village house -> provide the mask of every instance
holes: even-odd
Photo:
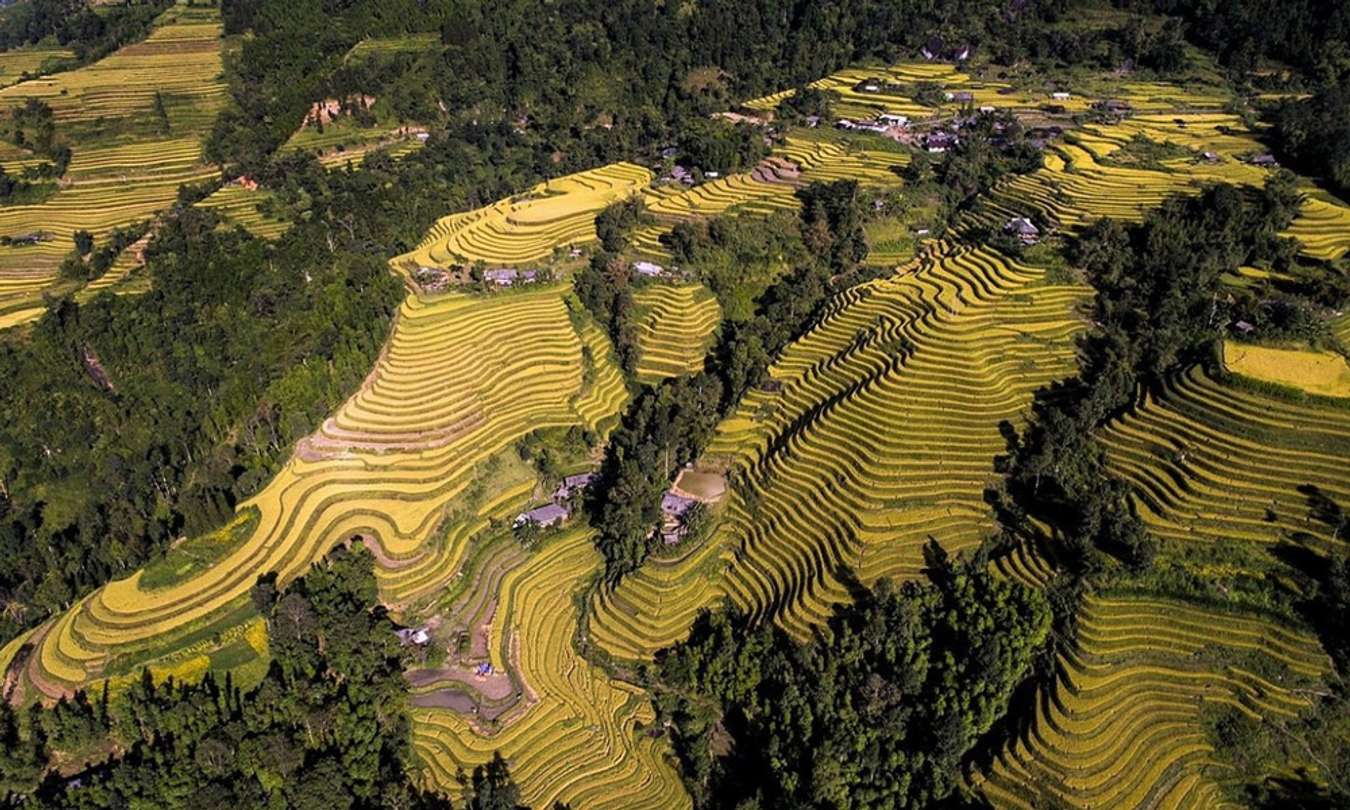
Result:
[[[973,93],[966,91],[957,91],[955,92],[945,92],[944,97],[948,102],[965,103],[971,103],[974,99]]]
[[[652,278],[660,277],[665,274],[665,268],[658,264],[647,261],[637,261],[632,264],[632,269],[641,276]]]
[[[836,128],[846,130],[850,130],[854,129],[856,125],[852,120],[846,118],[842,118],[837,120],[835,124]]]
[[[877,122],[885,126],[902,127],[907,126],[909,119],[906,115],[884,112],[877,115]]]
[[[483,281],[502,287],[510,287],[517,283],[529,283],[537,280],[537,270],[517,270],[513,268],[493,268],[483,272]]]
[[[1122,116],[1131,114],[1133,110],[1132,104],[1127,101],[1115,99],[1106,99],[1097,102],[1094,106],[1098,111]]]
[[[925,147],[929,153],[943,153],[957,144],[957,139],[955,135],[944,131],[935,131],[927,135],[925,139]]]
[[[935,36],[930,38],[926,44],[920,51],[921,56],[928,61],[941,59],[954,62],[963,62],[970,58],[972,50],[971,45],[965,44],[948,48],[940,37]]]
[[[1264,153],[1252,157],[1249,162],[1253,165],[1264,167],[1277,167],[1279,164],[1273,154],[1268,153]]]
[[[684,527],[683,522],[687,514],[699,501],[695,499],[677,494],[668,490],[662,497],[661,506],[664,521],[661,533],[664,542],[668,544],[677,543],[684,535]]]
[[[596,474],[591,472],[566,476],[555,490],[552,497],[556,501],[566,501],[574,492],[586,490],[596,478]]]
[[[397,629],[396,634],[404,645],[412,645],[423,646],[430,642],[430,634],[428,628],[424,626],[416,628],[407,628]]]
[[[1051,93],[1051,98],[1057,101],[1065,101],[1070,99],[1071,97],[1070,93],[1063,91],[1056,91]]]
[[[513,523],[513,527],[520,527],[528,523],[533,523],[542,528],[546,528],[560,525],[567,520],[570,514],[568,508],[555,504],[548,504],[525,512],[518,515]]]
[[[1009,220],[1004,227],[1004,232],[1014,235],[1025,245],[1032,245],[1040,240],[1040,229],[1026,217],[1018,217]]]

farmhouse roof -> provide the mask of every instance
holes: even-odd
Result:
[[[546,527],[559,524],[566,520],[570,513],[567,509],[556,504],[548,504],[525,512],[519,515],[514,522],[515,527],[530,522]]]
[[[418,628],[403,628],[396,631],[396,634],[404,644],[424,645],[430,641],[430,635],[427,627],[420,627]]]
[[[661,503],[661,508],[663,513],[672,517],[682,518],[697,501],[695,499],[678,495],[672,492],[666,492],[663,496]]]
[[[519,270],[512,268],[493,268],[484,271],[483,276],[485,281],[501,286],[512,286],[516,281],[531,282],[537,279],[537,270]]]
[[[658,264],[647,261],[638,261],[633,263],[633,270],[644,277],[657,277],[663,275],[665,271],[664,267]]]
[[[935,131],[927,135],[925,139],[925,144],[929,149],[939,148],[944,149],[955,144],[957,139],[953,134],[943,131]]]
[[[553,494],[556,501],[569,497],[575,491],[589,487],[596,477],[596,473],[591,472],[565,476]]]

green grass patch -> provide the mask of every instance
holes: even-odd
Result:
[[[231,523],[212,533],[184,541],[174,546],[163,556],[147,566],[140,581],[141,587],[150,591],[179,584],[211,567],[243,544],[256,528],[260,514],[254,507],[241,512]]]

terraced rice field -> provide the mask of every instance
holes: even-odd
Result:
[[[23,687],[32,695],[59,695],[113,674],[133,655],[150,660],[181,647],[183,637],[218,622],[243,600],[259,571],[277,571],[283,582],[298,575],[333,545],[358,533],[377,542],[384,586],[392,592],[416,576],[444,506],[472,484],[476,465],[539,427],[581,425],[596,428],[625,404],[627,395],[604,353],[590,352],[594,382],[585,384],[582,345],[595,336],[578,334],[569,317],[561,288],[486,299],[447,295],[430,302],[411,297],[403,307],[386,351],[364,388],[297,448],[296,456],[264,490],[244,505],[260,510],[255,533],[221,563],[188,580],[149,592],[140,585],[140,573],[106,586],[39,631],[40,645],[25,673]]]
[[[1131,135],[1126,128],[1102,125],[1075,133],[1075,141],[1056,144],[1045,156],[1045,167],[1031,174],[1013,176],[994,191],[981,223],[1002,225],[1009,218],[1035,211],[1047,220],[1072,230],[1103,216],[1136,221],[1169,196],[1179,193],[1197,193],[1204,182],[1223,182],[1259,186],[1268,175],[1265,170],[1240,162],[1236,153],[1248,150],[1240,144],[1256,144],[1244,139],[1225,147],[1214,144],[1224,159],[1216,164],[1180,159],[1162,170],[1112,165],[1100,162],[1124,145]],[[1214,132],[1226,120],[1218,116],[1193,115],[1185,129],[1207,126]],[[1157,121],[1155,136],[1167,125]]]
[[[1245,157],[1264,149],[1238,117],[1226,113],[1188,112],[1170,114],[1140,115],[1114,125],[1090,125],[1074,133],[1073,142],[1057,143],[1045,156],[1045,168],[1028,175],[1013,176],[994,191],[978,223],[1001,227],[1009,218],[1035,212],[1067,229],[1074,229],[1103,216],[1135,221],[1172,194],[1197,192],[1205,183],[1219,183],[1258,186],[1264,183],[1269,172],[1244,162]],[[1350,245],[1350,208],[1323,194],[1309,197],[1287,234],[1303,241],[1303,253],[1319,260],[1344,256]],[[1166,160],[1160,169],[1119,166],[1102,163],[1138,133],[1156,142],[1176,144],[1196,151],[1196,156]],[[1212,163],[1199,158],[1199,151],[1215,152],[1219,160]]]
[[[59,262],[73,248],[73,233],[84,228],[100,239],[114,228],[150,218],[174,200],[180,184],[214,179],[216,171],[202,161],[201,142],[226,99],[222,73],[219,11],[215,8],[178,5],[163,14],[146,41],[125,47],[104,59],[79,69],[0,88],[0,110],[17,106],[33,96],[52,106],[59,136],[70,140],[74,156],[59,191],[40,203],[0,208],[0,234],[14,236],[46,231],[52,238],[36,245],[0,247],[0,322],[41,314],[40,293],[54,285]],[[169,136],[145,129],[147,121],[157,120],[153,113],[155,92],[163,93],[170,123]]]
[[[548,807],[558,800],[576,807],[614,807],[671,808],[690,807],[690,802],[668,757],[664,741],[641,733],[655,718],[645,694],[636,687],[606,679],[602,672],[578,656],[572,644],[577,622],[572,597],[601,564],[587,531],[573,531],[553,540],[501,579],[496,612],[489,629],[490,659],[495,671],[519,673],[520,702],[507,713],[483,725],[449,709],[414,708],[414,749],[436,787],[458,791],[454,774],[487,761],[499,750],[509,761],[513,777],[522,787],[522,800],[533,807]]]
[[[330,169],[345,167],[348,163],[359,165],[366,156],[383,149],[396,158],[410,153],[424,145],[415,135],[421,128],[392,122],[368,127],[359,126],[351,117],[343,117],[321,128],[312,125],[299,128],[281,148],[286,151],[305,152],[315,155],[322,165]]]
[[[655,558],[616,587],[600,590],[593,605],[590,638],[615,657],[641,660],[684,636],[697,611],[725,596],[755,616],[771,618],[801,638],[848,595],[837,569],[847,565],[866,583],[883,576],[906,577],[920,573],[922,546],[931,535],[953,552],[977,544],[993,526],[982,492],[994,480],[993,459],[1006,447],[999,431],[1000,420],[1021,421],[1034,389],[1074,371],[1072,335],[1081,328],[1072,311],[1086,289],[1046,284],[1041,270],[1016,264],[988,250],[943,243],[894,274],[840,294],[819,326],[787,349],[772,369],[773,390],[754,390],[721,426],[707,456],[730,467],[731,492],[710,540],[671,559]]]
[[[1200,722],[1204,706],[1231,706],[1249,716],[1277,722],[1293,718],[1310,703],[1298,687],[1318,682],[1330,665],[1313,635],[1281,627],[1260,617],[1215,611],[1186,603],[1145,597],[1093,596],[1081,612],[1078,648],[1060,659],[1057,683],[1037,697],[1035,714],[987,770],[971,780],[993,807],[1029,809],[1048,806],[1080,808],[1152,807],[1178,809],[1236,807],[1220,790],[1222,780],[1243,777],[1217,761]]]
[[[11,85],[24,80],[25,75],[49,72],[75,60],[75,54],[70,50],[52,43],[20,47],[0,52],[0,87]]]
[[[212,209],[221,216],[226,225],[237,225],[244,228],[258,238],[272,240],[279,238],[289,227],[291,223],[266,215],[260,209],[258,205],[268,198],[268,192],[264,190],[251,191],[239,185],[230,184],[221,188],[197,204],[198,207]]]
[[[827,182],[849,178],[869,186],[898,185],[900,180],[894,170],[907,164],[910,156],[906,152],[857,146],[828,134],[813,136],[799,135],[789,136],[785,145],[775,150],[774,157],[789,160],[794,168],[791,174],[781,174],[767,162],[750,171],[708,181],[691,188],[675,185],[653,187],[644,191],[643,198],[647,211],[656,221],[637,230],[633,237],[634,247],[645,256],[659,260],[668,259],[669,253],[659,241],[677,222],[732,213],[753,215],[800,208],[796,195],[797,187],[814,181]]]
[[[637,370],[639,380],[645,382],[702,371],[706,353],[721,317],[721,309],[711,293],[700,284],[678,285],[652,284],[641,289],[634,297],[638,306],[643,308],[638,339],[640,354]]]
[[[1197,368],[1169,381],[1163,392],[1145,395],[1132,411],[1101,432],[1111,471],[1133,486],[1140,513],[1153,533],[1162,538],[1185,542],[1235,540],[1269,544],[1287,540],[1326,551],[1331,542],[1332,529],[1313,515],[1309,486],[1340,503],[1350,503],[1350,481],[1345,474],[1345,459],[1350,456],[1350,410],[1314,402],[1297,402],[1218,379]]]
[[[1229,342],[1224,343],[1222,356],[1225,367],[1231,372],[1256,380],[1275,384],[1321,396],[1338,397],[1350,397],[1350,363],[1341,355],[1331,352],[1300,349],[1286,349]]]
[[[473,211],[449,215],[438,221],[424,240],[414,250],[395,259],[393,264],[407,273],[422,266],[447,268],[454,265],[482,261],[492,265],[516,265],[537,262],[550,256],[559,248],[595,240],[594,215],[611,204],[637,194],[651,182],[651,171],[633,164],[619,163],[547,181],[526,192]]]
[[[353,46],[344,59],[348,62],[358,61],[375,56],[402,53],[414,53],[440,50],[442,47],[439,33],[416,33],[395,37],[367,38]]]
[[[896,171],[910,163],[909,152],[871,148],[850,143],[843,139],[836,139],[830,136],[790,135],[776,153],[792,161],[801,168],[802,182],[830,182],[847,179],[855,180],[866,186],[899,185],[899,180]]]
[[[1345,257],[1350,251],[1350,207],[1342,203],[1329,195],[1313,192],[1305,202],[1299,216],[1284,235],[1296,238],[1302,243],[1304,253],[1318,259],[1333,260]]]
[[[706,182],[691,188],[680,185],[671,185],[648,188],[643,193],[643,201],[648,214],[655,218],[655,222],[638,228],[632,236],[633,247],[647,257],[664,260],[669,258],[669,253],[660,242],[661,237],[671,231],[677,222],[731,213],[764,214],[797,208],[800,204],[795,196],[796,186],[791,183],[757,178],[753,173],[740,173]]]

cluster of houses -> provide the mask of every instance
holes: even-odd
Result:
[[[570,502],[573,494],[587,489],[593,482],[596,476],[593,471],[566,476],[552,494],[552,502],[521,513],[514,520],[513,527],[517,528],[532,523],[544,529],[562,525],[570,516]]]
[[[909,119],[906,115],[884,112],[879,114],[872,120],[860,120],[845,118],[841,118],[836,121],[836,128],[851,131],[868,131],[891,136],[895,130],[903,129],[909,125]]]
[[[364,94],[352,94],[344,99],[330,98],[312,104],[303,121],[302,127],[314,124],[326,125],[331,123],[346,111],[355,109],[370,110],[376,102],[376,97]]]
[[[539,280],[539,271],[531,269],[520,269],[505,267],[500,267],[483,270],[483,279],[486,283],[500,287],[509,287],[524,284],[532,283]]]

